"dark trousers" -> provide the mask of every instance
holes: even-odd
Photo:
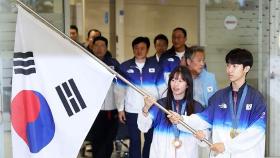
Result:
[[[117,110],[114,110],[110,111],[100,111],[92,127],[91,128],[89,134],[88,132],[87,140],[91,142],[93,150],[93,158],[110,158],[113,151],[113,142],[115,138],[117,133],[118,123],[118,114]]]
[[[138,130],[137,120],[138,114],[134,113],[126,113],[126,117],[128,130],[129,140],[130,138],[129,153],[129,158],[141,158],[141,133],[139,129]],[[145,142],[144,141],[143,154],[143,158],[149,158],[150,145],[151,145],[153,134],[153,129],[151,129],[146,133],[144,134]]]
[[[141,157],[145,158],[149,158],[150,151],[150,147],[152,142],[153,136],[153,128],[149,129],[147,133],[144,134],[144,140],[145,138],[142,154],[143,156]]]

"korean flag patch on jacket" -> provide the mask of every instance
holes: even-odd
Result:
[[[155,73],[155,68],[149,68],[149,73]]]

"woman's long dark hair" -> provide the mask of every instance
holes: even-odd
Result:
[[[181,75],[182,79],[187,82],[187,84],[188,88],[186,89],[184,99],[186,99],[187,103],[188,103],[186,111],[188,116],[194,113],[194,108],[193,91],[193,81],[192,76],[188,68],[184,66],[178,66],[173,70],[169,76],[167,94],[167,104],[166,106],[167,110],[172,110],[172,102],[174,99],[173,93],[171,87],[171,80],[180,75]]]

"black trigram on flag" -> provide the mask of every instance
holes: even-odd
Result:
[[[63,83],[55,88],[61,100],[68,115],[68,116],[72,116],[74,114],[73,109],[77,114],[81,109],[85,109],[86,107],[86,105],[73,79],[71,79],[66,82]]]
[[[35,64],[33,54],[33,52],[28,52],[24,53],[20,52],[16,52],[15,51],[13,60],[14,70],[15,74],[18,74],[29,75],[33,73],[36,73]]]

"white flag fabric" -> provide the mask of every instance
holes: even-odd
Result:
[[[18,5],[18,14],[16,28],[16,33],[14,50],[12,91],[11,106],[12,138],[13,158],[76,158],[83,141],[96,117],[99,111],[114,77],[110,72],[84,52],[67,40],[45,25]]]

